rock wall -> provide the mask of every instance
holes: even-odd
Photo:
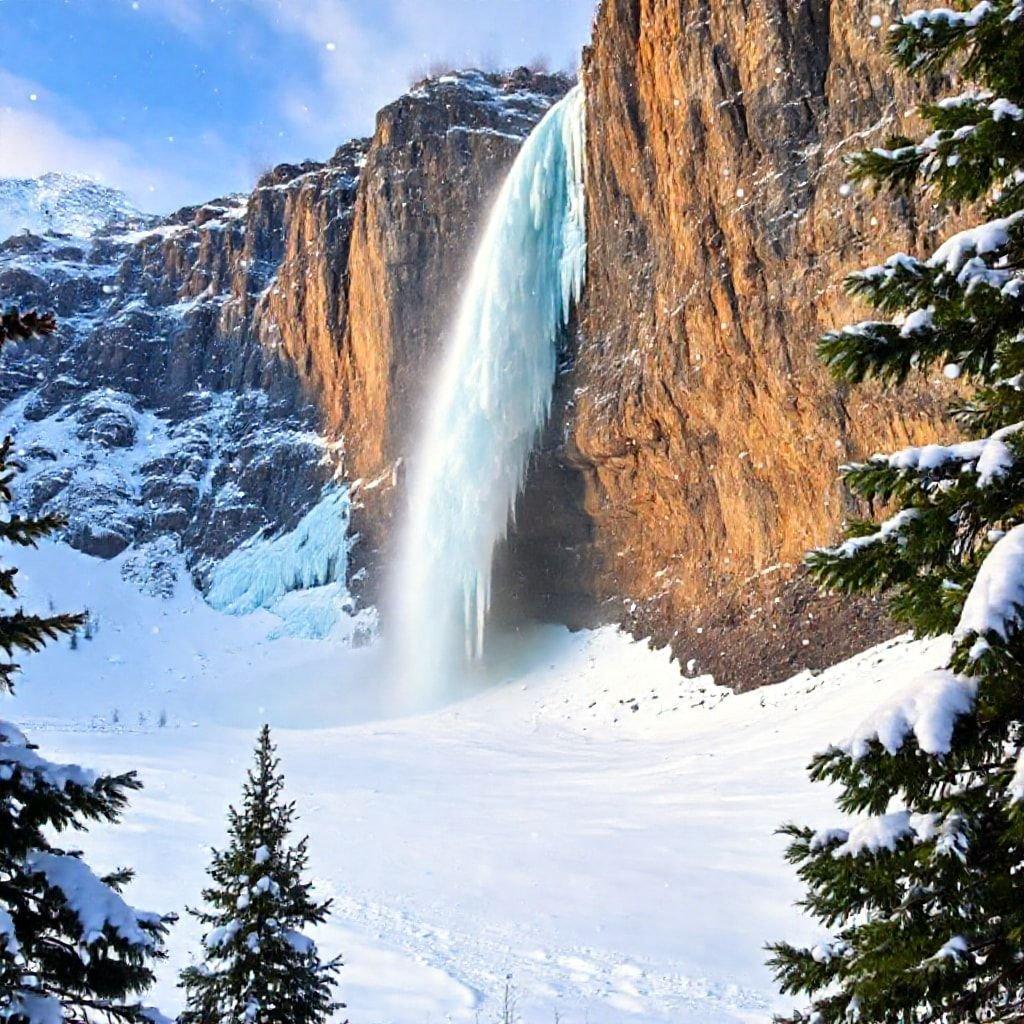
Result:
[[[345,143],[328,162],[279,166],[261,178],[252,194],[227,197],[159,219],[126,215],[88,237],[18,235],[0,243],[0,299],[56,311],[61,336],[25,345],[5,359],[0,384],[5,420],[25,442],[21,499],[26,509],[60,512],[69,518],[65,539],[90,554],[111,558],[131,546],[154,546],[163,565],[167,550],[180,549],[201,586],[215,563],[257,533],[271,535],[294,528],[336,477],[350,481],[357,496],[353,525],[360,538],[349,567],[371,601],[380,578],[380,549],[388,538],[400,465],[424,381],[437,356],[463,270],[491,195],[531,128],[571,84],[564,77],[519,71],[508,74],[455,73],[425,82],[380,113],[373,138]]]
[[[903,129],[914,98],[906,84],[894,80],[871,15],[892,13],[870,0],[743,0],[603,0],[583,66],[588,105],[589,278],[571,363],[560,382],[561,421],[553,425],[519,518],[556,525],[512,540],[520,583],[571,556],[585,578],[547,593],[543,608],[557,618],[619,621],[734,686],[747,687],[828,664],[892,630],[876,606],[818,599],[795,570],[806,549],[835,537],[850,507],[836,479],[840,463],[872,451],[933,438],[945,395],[937,373],[925,376],[910,397],[897,402],[869,387],[849,392],[832,384],[816,359],[814,343],[823,330],[862,316],[840,289],[844,273],[899,250],[920,252],[943,221],[938,211],[845,186],[843,155]],[[551,480],[561,477],[586,516],[553,516]]]

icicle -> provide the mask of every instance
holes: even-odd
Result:
[[[484,573],[480,572],[477,577],[476,590],[476,641],[474,649],[474,657],[478,658],[482,656],[484,647],[484,634],[488,609],[486,593],[487,584],[484,578]]]
[[[397,630],[406,668],[416,673],[445,671],[452,650],[480,657],[490,600],[494,546],[505,536],[531,453],[550,410],[557,365],[557,342],[582,291],[586,271],[584,95],[579,85],[549,112],[525,143],[496,200],[471,269],[442,369],[428,401],[427,421],[411,471],[408,514],[394,582]]]

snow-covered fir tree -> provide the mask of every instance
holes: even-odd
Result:
[[[140,788],[134,773],[104,777],[77,766],[47,761],[16,726],[0,719],[0,1019],[11,1024],[55,1024],[96,1020],[136,1022],[160,1020],[158,1012],[141,1006],[137,998],[153,983],[152,963],[163,956],[162,940],[170,919],[132,909],[119,892],[132,875],[128,870],[98,878],[78,852],[58,846],[59,837],[92,821],[116,822],[131,790]],[[10,693],[18,667],[15,656],[40,650],[49,640],[74,632],[84,619],[68,614],[32,615],[17,608],[0,613],[0,691]],[[31,547],[61,526],[57,518],[28,519],[11,515],[0,518],[0,541]],[[54,331],[53,318],[10,311],[0,316],[0,345]],[[11,501],[13,441],[8,437],[0,446],[0,502],[6,509]],[[17,600],[16,568],[0,567],[0,591],[11,604]]]
[[[953,634],[951,661],[895,694],[844,744],[815,757],[812,778],[840,785],[839,808],[856,816],[852,826],[819,831],[789,825],[790,855],[807,887],[806,907],[832,934],[813,948],[773,945],[772,962],[786,992],[810,995],[812,1008],[785,1019],[826,1024],[851,1020],[905,1024],[1024,1020],[1024,396],[1024,0],[986,0],[970,8],[918,10],[892,27],[889,46],[897,65],[921,76],[947,70],[970,85],[921,109],[932,133],[920,141],[900,139],[854,158],[855,175],[884,184],[922,187],[941,203],[977,202],[984,211],[975,226],[952,236],[925,259],[896,254],[883,265],[852,275],[850,291],[869,300],[883,317],[839,330],[822,340],[822,355],[841,380],[856,383],[870,377],[899,384],[917,369],[963,379],[975,385],[951,412],[973,440],[906,450],[843,468],[852,493],[891,510],[883,522],[856,522],[842,545],[811,554],[810,570],[823,585],[842,592],[886,591],[894,614],[921,636]]]
[[[208,872],[213,884],[202,893],[207,909],[191,911],[207,929],[203,937],[204,963],[182,971],[181,982],[187,993],[187,1007],[180,1020],[185,1024],[319,1024],[344,1007],[332,995],[341,958],[322,962],[315,944],[303,931],[326,920],[331,903],[314,901],[311,884],[303,879],[307,864],[307,839],[291,844],[290,837],[295,804],[283,800],[284,781],[267,726],[262,727],[252,767],[248,773],[241,809],[229,808],[229,844],[224,851],[215,851]]]

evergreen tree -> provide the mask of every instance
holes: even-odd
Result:
[[[54,846],[55,837],[71,829],[84,829],[89,821],[117,821],[129,791],[140,787],[134,774],[102,777],[77,766],[46,761],[18,728],[0,720],[0,1019],[11,1024],[56,1024],[97,1019],[131,1022],[152,1021],[160,1016],[134,999],[152,984],[152,962],[163,956],[162,941],[169,919],[133,910],[118,894],[132,874],[125,870],[97,878],[79,853]],[[18,609],[0,614],[0,645],[7,658],[0,662],[0,692],[12,692],[16,653],[35,653],[49,641],[76,631],[82,617],[62,614],[30,615]],[[61,525],[55,516],[32,519],[11,515],[0,519],[0,539],[22,546],[33,546]],[[53,332],[54,318],[11,311],[0,316],[0,344]],[[0,444],[0,504],[8,507],[12,499],[11,437]],[[16,569],[0,567],[0,591],[10,602],[17,599]]]
[[[180,982],[187,992],[187,1007],[180,1019],[183,1024],[320,1024],[344,1005],[333,1000],[332,991],[341,958],[321,962],[316,945],[302,931],[307,926],[324,922],[331,902],[318,903],[312,897],[312,885],[302,879],[307,865],[307,837],[292,846],[289,841],[295,806],[282,800],[284,782],[267,725],[262,728],[256,749],[254,767],[248,772],[241,810],[229,808],[229,843],[225,851],[215,851],[208,873],[214,883],[202,893],[208,909],[190,911],[208,929],[202,940],[206,963],[183,970]]]
[[[970,9],[916,11],[892,27],[889,46],[897,66],[918,75],[957,70],[973,87],[921,109],[933,132],[920,142],[903,138],[854,158],[854,175],[902,189],[917,184],[941,203],[981,202],[985,221],[950,238],[925,260],[901,254],[849,278],[849,291],[868,300],[884,316],[825,336],[820,352],[840,380],[856,383],[870,377],[899,385],[914,371],[939,367],[976,385],[951,413],[976,440],[907,450],[843,468],[852,493],[893,512],[882,522],[854,522],[843,545],[809,555],[810,571],[823,586],[842,592],[886,592],[894,614],[919,636],[954,635],[950,662],[898,692],[845,744],[817,756],[810,767],[813,780],[839,784],[839,809],[858,816],[852,827],[819,832],[788,825],[789,856],[807,887],[806,907],[833,935],[812,949],[775,944],[771,961],[786,992],[811,995],[813,1007],[786,1020],[826,1023],[851,1020],[905,1024],[1024,1020],[1024,502],[1024,0],[985,0]]]

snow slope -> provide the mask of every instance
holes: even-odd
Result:
[[[86,237],[112,221],[123,222],[138,220],[143,217],[123,193],[89,178],[59,173],[48,173],[37,178],[23,179],[9,178],[0,180],[0,241],[26,230],[38,235],[57,233]]]
[[[146,784],[120,829],[98,829],[81,839],[99,869],[127,861],[139,870],[128,896],[140,908],[180,911],[198,897],[210,845],[222,840],[225,805],[237,796],[259,722],[274,724],[289,788],[311,837],[312,864],[320,891],[337,899],[333,916],[318,938],[327,952],[344,951],[343,994],[353,1024],[493,1020],[507,974],[515,981],[523,1022],[608,1022],[707,1024],[765,1021],[781,1003],[762,964],[762,945],[770,938],[808,939],[814,931],[791,905],[799,893],[773,829],[791,817],[817,825],[836,824],[828,793],[806,783],[803,768],[811,751],[848,735],[890,686],[942,662],[947,645],[892,643],[816,678],[805,676],[771,689],[735,697],[706,680],[685,680],[669,660],[609,630],[577,634],[548,628],[507,643],[491,683],[423,715],[403,715],[378,648],[353,649],[332,641],[268,639],[280,622],[266,611],[238,619],[219,614],[186,588],[167,601],[143,595],[119,578],[119,568],[53,545],[23,557],[22,585],[32,605],[59,593],[62,605],[88,605],[100,628],[94,639],[31,658],[17,697],[0,711],[23,726],[47,754],[106,769],[138,768]],[[173,975],[197,945],[197,929],[185,918],[175,929],[156,999],[166,1012],[180,1006]]]

